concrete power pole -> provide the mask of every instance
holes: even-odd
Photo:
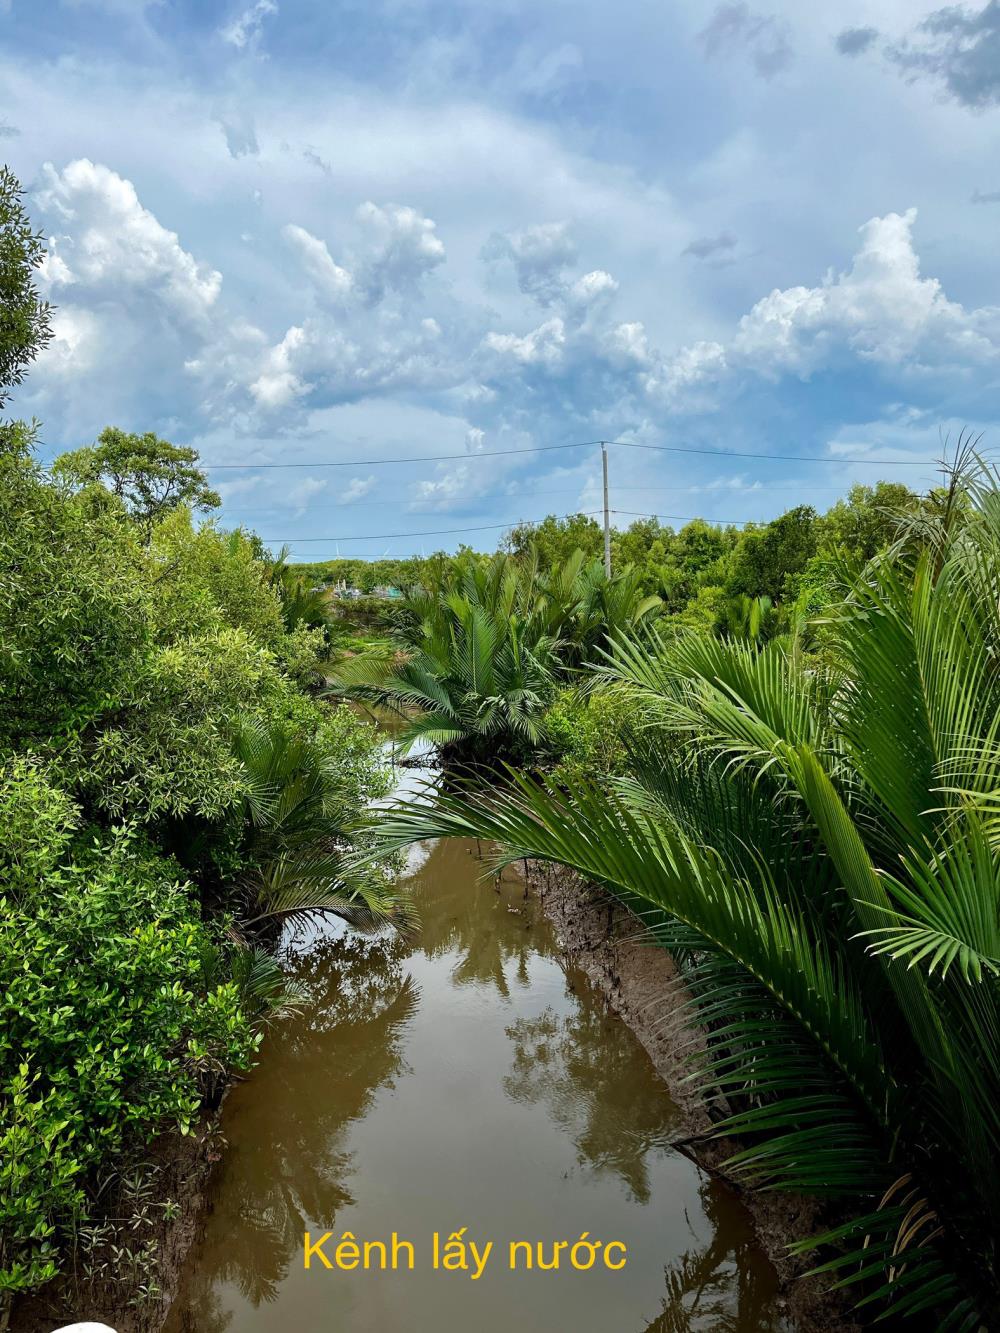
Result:
[[[608,469],[608,460],[605,442],[602,441],[603,493],[604,541],[604,561],[606,577],[611,578],[611,552],[609,508]]]

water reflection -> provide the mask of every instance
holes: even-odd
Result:
[[[230,1140],[215,1187],[213,1212],[185,1317],[180,1302],[166,1328],[191,1333],[221,1333],[231,1321],[219,1304],[218,1283],[233,1284],[253,1307],[275,1300],[294,1258],[301,1262],[303,1232],[317,1216],[332,1218],[355,1199],[349,1183],[353,1168],[346,1137],[351,1124],[365,1115],[378,1089],[392,1086],[405,1067],[402,1051],[404,1030],[418,1003],[417,987],[400,966],[408,950],[397,936],[364,937],[348,934],[314,939],[307,952],[289,954],[289,971],[308,996],[304,1009],[276,1024],[261,1054],[261,1067],[250,1081],[235,1090],[226,1109],[225,1124]]]
[[[491,987],[504,999],[510,996],[512,982],[523,988],[530,986],[529,963],[532,955],[539,955],[539,940],[531,934],[538,910],[534,901],[524,899],[518,882],[509,868],[501,879],[485,874],[483,863],[475,857],[476,845],[452,840],[434,845],[432,874],[423,866],[419,873],[419,893],[421,928],[417,946],[428,960],[455,954],[450,977],[456,986],[475,985]]]
[[[681,1254],[665,1269],[667,1292],[660,1315],[650,1323],[644,1333],[772,1333],[790,1326],[773,1312],[777,1285],[775,1272],[761,1252],[747,1214],[742,1209],[734,1210],[732,1196],[717,1180],[707,1179],[700,1192],[702,1205],[713,1230],[708,1241],[699,1245],[692,1230],[692,1248]]]
[[[600,1172],[615,1172],[627,1186],[630,1198],[645,1204],[650,1198],[649,1152],[666,1147],[677,1120],[675,1109],[663,1085],[651,1075],[636,1078],[636,1053],[621,1042],[621,1021],[595,1007],[577,1008],[561,1016],[550,1007],[537,1017],[519,1020],[506,1028],[514,1049],[511,1071],[504,1080],[504,1091],[515,1100],[543,1104],[556,1124],[574,1143],[579,1161]],[[587,985],[582,975],[575,975],[569,985]]]
[[[771,1308],[775,1276],[759,1252],[739,1202],[670,1148],[677,1112],[643,1050],[579,973],[565,966],[545,918],[512,874],[494,889],[470,845],[445,841],[415,859],[409,881],[422,921],[416,937],[358,937],[340,928],[316,932],[290,953],[290,970],[308,994],[307,1007],[275,1027],[255,1074],[228,1100],[223,1123],[230,1142],[212,1191],[213,1207],[164,1333],[281,1333],[339,1328],[355,1333],[413,1330],[548,1333],[715,1331],[775,1333],[783,1327]],[[303,1232],[329,1229],[375,1239],[396,1231],[426,1248],[431,1230],[466,1225],[476,1238],[559,1240],[587,1228],[628,1244],[628,1272],[525,1274],[497,1265],[479,1283],[449,1281],[423,1262],[413,1272],[390,1274],[305,1273],[301,1260]]]

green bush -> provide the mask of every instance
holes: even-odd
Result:
[[[0,425],[0,686],[5,704],[0,712],[0,750],[28,748],[33,743],[73,732],[106,707],[145,649],[148,635],[144,604],[143,555],[136,534],[114,513],[96,508],[86,496],[73,497],[60,486],[47,482],[31,455],[32,432],[21,423]]]
[[[226,1069],[248,1067],[258,1042],[233,980],[207,985],[205,961],[218,943],[201,919],[191,887],[179,879],[177,869],[141,839],[123,830],[116,835],[72,834],[73,812],[62,792],[48,786],[39,770],[23,759],[9,764],[0,787],[0,977],[0,1280],[0,1291],[24,1290],[50,1279],[59,1270],[68,1231],[88,1215],[88,1182],[127,1152],[172,1127],[187,1134]]]
[[[258,644],[277,650],[285,633],[279,593],[270,585],[268,564],[258,558],[256,544],[243,532],[221,533],[210,523],[194,529],[189,510],[179,508],[154,527],[149,547],[149,615],[157,641],[168,642],[199,633],[212,633],[225,628],[239,629]]]
[[[545,736],[558,761],[556,776],[571,779],[619,774],[626,771],[628,758],[627,744],[635,718],[634,708],[624,694],[610,690],[585,696],[570,688],[561,692],[545,715]]]

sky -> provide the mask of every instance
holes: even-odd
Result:
[[[49,247],[41,280],[54,307],[55,336],[11,406],[40,420],[43,458],[90,442],[109,423],[196,447],[223,499],[222,522],[246,524],[301,559],[418,554],[468,543],[491,550],[509,523],[601,507],[599,439],[610,440],[611,504],[619,527],[640,513],[730,521],[765,520],[800,502],[825,509],[854,483],[888,477],[926,488],[946,442],[967,426],[1000,444],[1000,0],[934,9],[917,0],[841,0],[836,6],[679,0],[147,0],[0,0],[0,144]]]

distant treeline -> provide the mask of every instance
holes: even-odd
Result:
[[[664,611],[692,627],[723,634],[741,632],[750,613],[763,618],[765,630],[773,634],[787,629],[793,616],[824,604],[834,580],[843,577],[845,565],[859,567],[890,542],[900,513],[917,512],[926,501],[902,484],[880,481],[872,485],[856,485],[822,515],[809,505],[797,505],[770,522],[725,527],[699,518],[677,529],[654,518],[642,518],[612,534],[612,561],[615,571],[631,565],[638,571],[644,593],[661,597]],[[294,565],[295,572],[313,584],[329,586],[341,582],[367,593],[382,585],[404,588],[436,586],[451,565],[477,555],[465,545],[453,556],[438,551],[431,556],[369,561],[355,557]],[[603,553],[602,525],[592,517],[578,513],[563,519],[550,515],[542,523],[517,525],[503,538],[502,548],[516,557],[535,559],[541,571],[551,571],[580,549],[588,559]]]

